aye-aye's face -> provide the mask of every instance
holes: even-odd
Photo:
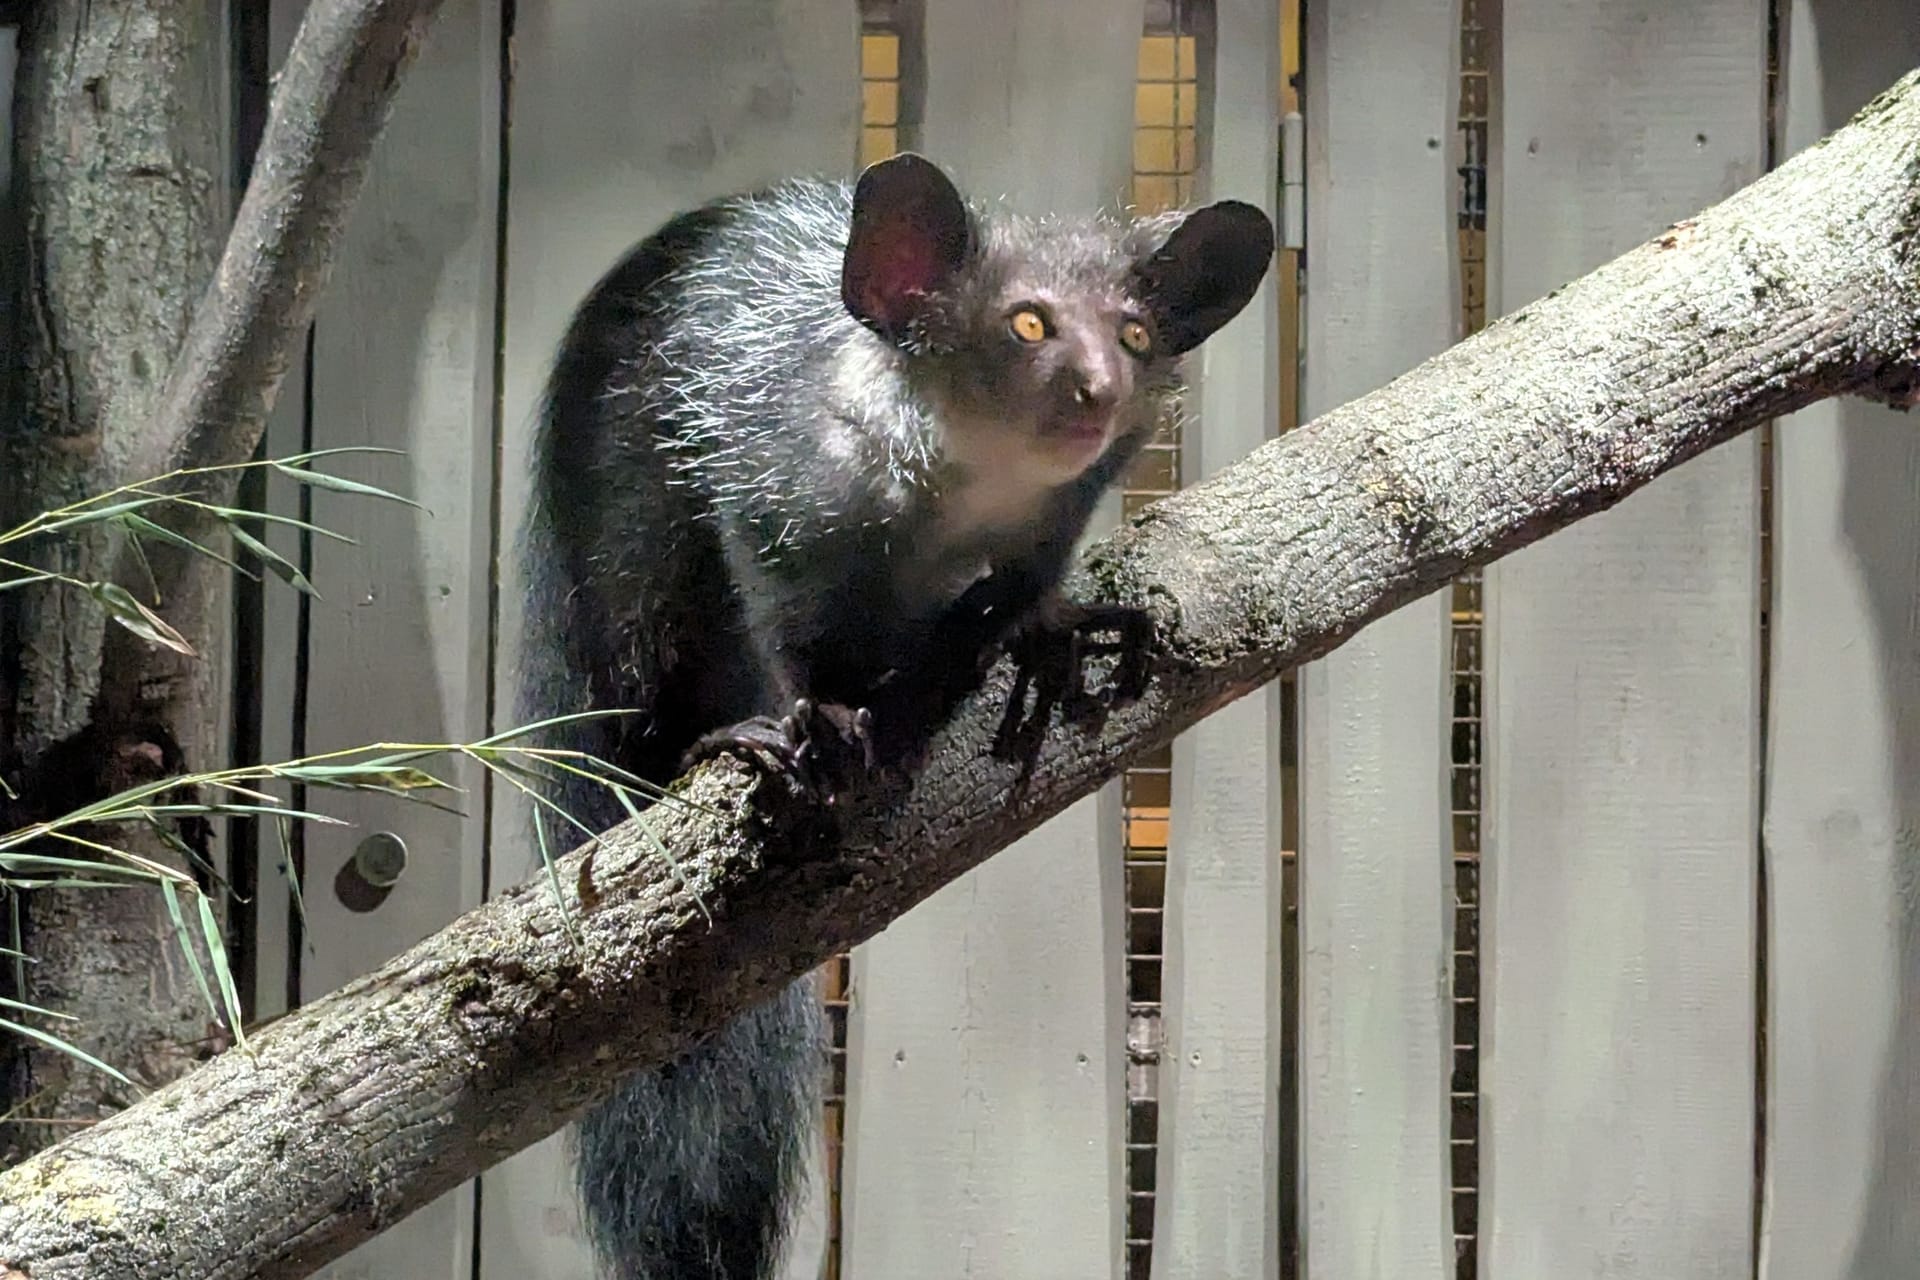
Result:
[[[913,373],[940,410],[943,444],[951,461],[992,478],[1061,485],[1081,474],[1124,435],[1150,426],[1175,386],[1176,360],[1236,315],[1253,296],[1270,263],[1274,244],[1271,222],[1257,208],[1230,200],[1125,228],[975,215],[939,168],[918,155],[903,154],[870,167],[856,183],[842,281],[843,300],[854,318],[912,355]]]
[[[943,447],[953,462],[976,472],[1015,467],[1028,482],[1067,484],[1100,458],[1122,435],[1151,428],[1172,388],[1173,361],[1159,352],[1151,311],[1128,289],[1128,278],[1109,254],[1106,259],[1035,266],[1019,263],[981,273],[928,317],[926,331],[931,390],[942,411]]]

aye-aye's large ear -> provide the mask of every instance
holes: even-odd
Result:
[[[961,196],[949,178],[936,165],[915,153],[902,153],[866,168],[855,186],[849,239],[842,270],[842,297],[849,312],[864,325],[895,341],[905,338],[926,297],[946,285],[965,262],[972,243],[971,220]]]
[[[1191,350],[1240,312],[1257,290],[1274,254],[1274,229],[1267,215],[1255,206],[1240,201],[1221,201],[1190,213],[1157,249],[1146,255],[1135,268],[1145,300],[1153,312],[1162,351],[1175,355]]]

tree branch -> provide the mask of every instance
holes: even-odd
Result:
[[[154,417],[152,436],[135,456],[123,482],[176,469],[237,463],[252,455],[294,349],[311,320],[399,85],[416,58],[442,0],[318,0],[308,5],[276,85],[254,170],[217,272],[197,310]]]
[[[1757,184],[1360,400],[1270,444],[1210,481],[1161,502],[1088,553],[1077,588],[1153,609],[1160,640],[1150,692],[1094,734],[1054,731],[1024,779],[988,754],[1008,685],[1005,668],[961,711],[919,776],[834,818],[799,809],[737,767],[708,767],[682,785],[697,807],[662,805],[560,863],[569,928],[544,882],[507,893],[365,978],[269,1027],[248,1052],[235,1052],[0,1178],[0,1260],[40,1280],[304,1276],[459,1182],[570,1121],[630,1070],[661,1061],[839,950],[853,945],[1197,720],[1456,576],[1618,501],[1689,457],[1783,412],[1844,392],[1911,405],[1920,391],[1920,73],[1868,106],[1850,126]]]

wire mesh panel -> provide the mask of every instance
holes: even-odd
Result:
[[[863,7],[861,59],[862,128],[858,160],[862,169],[901,150],[902,35],[894,5]]]
[[[1452,1059],[1449,1124],[1451,1213],[1457,1280],[1474,1280],[1478,1265],[1480,1004],[1479,866],[1485,785],[1484,744],[1483,575],[1477,570],[1462,576],[1452,587],[1449,625],[1450,721],[1450,806],[1454,896]],[[1456,217],[1461,334],[1477,333],[1485,324],[1487,296],[1487,208],[1489,124],[1496,85],[1492,72],[1499,30],[1496,0],[1461,0],[1459,39],[1459,94],[1455,140],[1458,151],[1459,196]]]
[[[1161,969],[1172,750],[1169,746],[1125,772],[1122,791],[1127,917],[1126,1274],[1129,1280],[1144,1280],[1150,1266],[1157,1176],[1158,1082],[1162,1044]],[[1191,201],[1196,162],[1200,46],[1194,30],[1196,1],[1174,2],[1152,10],[1139,48],[1129,209],[1143,215],[1182,206]],[[1184,433],[1195,426],[1190,417],[1169,421],[1144,450],[1124,483],[1123,500],[1126,514],[1179,489]]]

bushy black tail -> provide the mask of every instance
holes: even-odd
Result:
[[[675,777],[681,753],[698,734],[746,715],[756,691],[750,673],[729,668],[720,655],[745,656],[730,612],[737,608],[712,526],[699,520],[695,494],[671,481],[667,462],[647,445],[649,429],[629,388],[659,321],[650,290],[707,237],[723,212],[710,208],[681,216],[646,240],[610,271],[579,309],[557,356],[536,437],[534,498],[521,539],[529,593],[521,674],[521,713],[526,722],[589,709],[620,708],[638,715],[574,723],[549,744],[586,751],[661,785]],[[824,1057],[823,1020],[812,981],[801,981],[666,1066],[632,1075],[574,1134],[575,1170],[589,1236],[614,1280],[771,1280],[780,1257],[815,1128]],[[628,814],[606,789],[567,773],[554,780],[549,797],[590,830],[609,830]]]
[[[612,1280],[772,1280],[792,1215],[818,1116],[817,1104],[825,1057],[822,1015],[812,980],[804,980],[730,1024],[668,1066],[637,1073],[583,1120],[574,1136],[575,1170],[589,1236]],[[591,672],[611,670],[613,655],[590,652],[601,632],[577,611],[542,509],[535,509],[525,545],[532,567],[526,652],[522,656],[522,714],[526,722],[598,705],[624,705],[602,695]],[[670,779],[683,742],[669,740],[657,749],[634,745],[620,721],[579,722],[547,744],[587,751],[649,779]],[[607,790],[568,774],[552,786],[552,799],[593,831],[610,829],[627,815]]]
[[[615,1280],[770,1280],[780,1257],[815,1124],[823,1062],[822,1019],[813,981],[803,980],[666,1067],[636,1074],[582,1121],[576,1133],[576,1174],[588,1232]]]

